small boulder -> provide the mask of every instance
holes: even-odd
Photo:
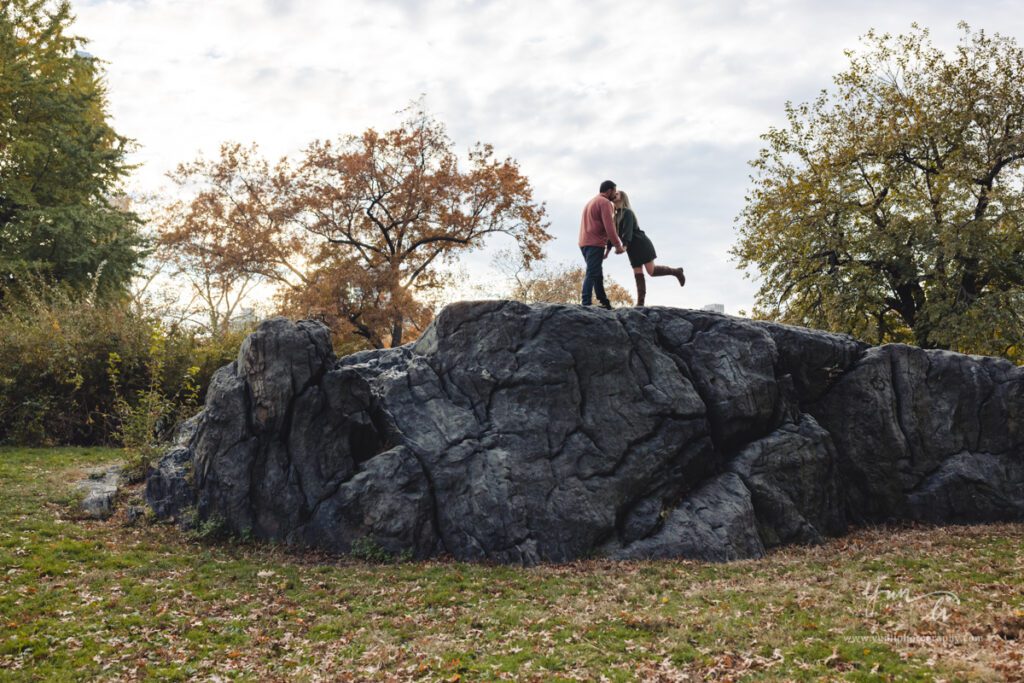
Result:
[[[74,489],[81,497],[78,507],[81,514],[92,519],[107,519],[113,514],[115,501],[123,469],[122,465],[118,464],[109,467],[92,469],[86,472],[87,478],[74,483]]]

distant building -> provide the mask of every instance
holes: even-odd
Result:
[[[712,303],[706,305],[702,307],[702,310],[712,312],[721,313],[725,314],[725,309],[724,304],[716,303]]]

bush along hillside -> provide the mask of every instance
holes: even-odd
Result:
[[[232,333],[219,337],[204,337],[181,326],[168,326],[155,319],[140,315],[124,304],[76,297],[59,288],[48,287],[41,294],[10,303],[0,311],[0,443],[27,445],[138,445],[155,440],[185,414],[196,410],[203,400],[213,370],[233,360],[244,332]]]

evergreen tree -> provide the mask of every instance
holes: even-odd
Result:
[[[73,20],[67,0],[54,3],[41,0],[0,0],[0,300],[13,295],[35,276],[79,290],[94,288],[101,296],[121,293],[138,264],[142,244],[136,216],[113,203],[119,182],[129,171],[125,158],[130,141],[114,131],[108,122],[106,95],[99,62],[83,50],[85,40],[67,33]]]

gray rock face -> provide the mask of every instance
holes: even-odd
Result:
[[[74,489],[80,497],[78,507],[81,514],[88,518],[104,520],[110,517],[114,511],[114,505],[117,495],[123,469],[122,465],[118,464],[103,468],[90,469],[86,472],[87,478],[74,483]]]
[[[844,532],[849,524],[895,519],[957,522],[1024,519],[1024,371],[1008,362],[893,345],[873,348],[843,336],[701,312],[661,308],[606,310],[507,302],[469,302],[448,306],[417,342],[400,348],[334,358],[326,328],[312,322],[267,321],[242,345],[238,360],[215,374],[205,409],[147,480],[147,499],[159,516],[218,520],[235,532],[346,553],[357,547],[422,558],[436,556],[526,564],[599,555],[621,558],[681,557],[720,560],[756,557],[780,543],[813,543]]]

